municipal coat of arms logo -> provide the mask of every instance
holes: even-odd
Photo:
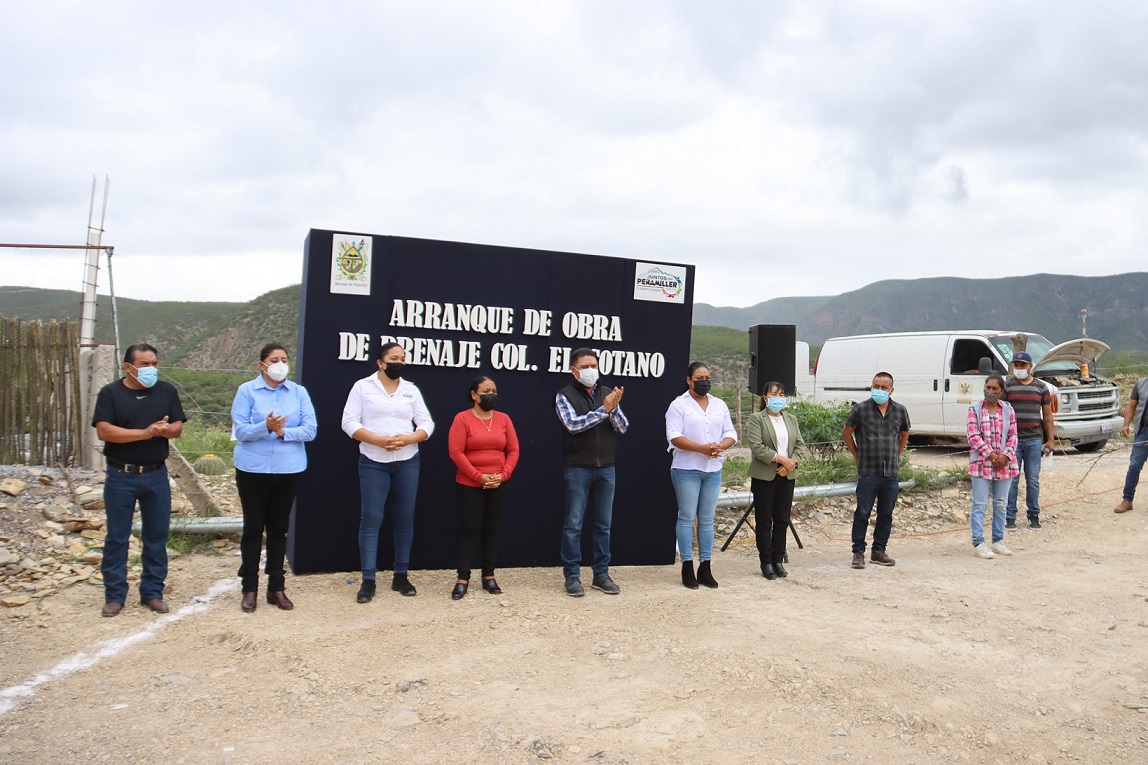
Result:
[[[331,283],[331,293],[370,295],[370,274],[372,237],[337,235],[333,236]]]

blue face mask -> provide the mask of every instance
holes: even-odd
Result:
[[[146,388],[152,388],[158,379],[158,370],[154,367],[147,367],[139,368],[132,365],[136,372],[136,378],[138,382]]]
[[[769,411],[776,413],[782,411],[786,406],[786,401],[784,397],[767,397],[767,407]]]
[[[890,392],[888,391],[877,389],[873,389],[871,392],[871,397],[874,402],[879,405],[885,405],[889,400],[890,396]]]

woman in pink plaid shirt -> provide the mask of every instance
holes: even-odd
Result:
[[[1010,556],[1012,552],[1004,543],[1006,503],[1012,479],[1020,473],[1015,454],[1018,444],[1016,415],[1009,403],[1000,401],[1004,388],[1004,378],[995,372],[986,378],[984,389],[984,400],[970,406],[967,421],[967,437],[970,447],[969,473],[972,485],[972,508],[970,514],[970,524],[975,556],[991,560],[996,554]],[[985,512],[991,486],[993,500],[992,537],[991,548],[985,544],[984,535]]]

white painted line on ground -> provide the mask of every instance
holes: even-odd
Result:
[[[101,661],[115,656],[131,646],[151,638],[157,631],[167,625],[206,611],[213,600],[237,588],[239,583],[235,577],[215,582],[205,594],[196,597],[187,605],[168,615],[159,618],[151,622],[139,632],[116,639],[95,644],[90,652],[80,652],[62,661],[53,668],[24,683],[0,690],[0,717],[15,708],[19,701],[33,696],[39,687],[51,681],[60,679],[93,666]]]

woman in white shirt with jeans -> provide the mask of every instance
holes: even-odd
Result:
[[[349,394],[342,417],[342,429],[352,438],[360,442],[358,467],[361,497],[361,517],[359,531],[359,544],[362,572],[362,583],[356,597],[358,603],[367,603],[374,597],[379,533],[388,499],[393,513],[394,537],[393,590],[407,596],[415,596],[416,590],[407,577],[414,529],[414,513],[419,475],[418,443],[427,439],[433,433],[434,425],[418,388],[401,378],[405,365],[405,353],[400,345],[392,342],[383,345],[377,362],[378,372],[356,382]]]
[[[678,512],[676,531],[679,552],[682,562],[682,583],[688,588],[697,590],[699,583],[711,589],[719,586],[712,574],[710,562],[714,538],[714,521],[717,500],[720,493],[724,452],[736,443],[736,434],[727,405],[721,400],[708,394],[712,383],[710,370],[704,363],[695,362],[690,365],[686,381],[689,389],[671,403],[666,414],[666,433],[672,454],[671,477],[677,498]],[[697,522],[697,539],[700,564],[695,577],[692,554],[695,518]]]

